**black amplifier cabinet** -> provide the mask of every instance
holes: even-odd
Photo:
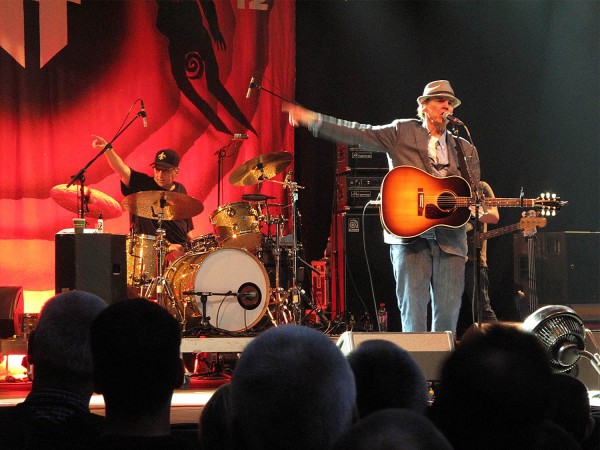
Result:
[[[384,177],[388,173],[387,169],[381,170],[372,169],[370,172],[355,176],[348,175],[343,177],[339,177],[337,181],[337,196],[338,212],[354,210],[361,210],[369,201],[376,200],[380,192],[381,185]],[[372,212],[377,213],[377,210],[369,210]],[[377,207],[373,205],[373,208]]]
[[[337,144],[337,168],[336,199],[338,212],[362,210],[369,201],[376,200],[379,194],[382,181],[388,171],[388,162],[386,153],[368,151],[358,146],[348,146],[344,144]]]
[[[127,299],[127,292],[126,235],[104,234],[62,234],[55,234],[55,289],[56,293],[74,290],[84,290],[103,298],[108,304]]]
[[[359,171],[373,169],[381,169],[388,170],[389,166],[387,154],[382,152],[375,152],[367,150],[359,146],[347,146],[343,144],[338,144],[338,162],[345,162],[345,165],[352,171]],[[340,158],[340,152],[345,153],[345,157]]]

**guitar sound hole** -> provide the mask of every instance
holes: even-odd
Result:
[[[443,193],[438,197],[437,204],[438,208],[445,211],[450,211],[455,209],[456,207],[456,200],[455,196],[451,193]]]

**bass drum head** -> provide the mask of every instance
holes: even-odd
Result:
[[[235,293],[240,292],[247,294],[242,299],[235,296],[212,295],[207,297],[206,311],[211,323],[214,327],[230,331],[242,331],[252,328],[258,323],[265,313],[269,302],[270,290],[267,272],[256,257],[244,249],[230,248],[224,248],[205,254],[196,274],[194,290],[198,292],[206,292],[225,293],[230,291]],[[196,296],[198,309],[202,311],[201,297]]]

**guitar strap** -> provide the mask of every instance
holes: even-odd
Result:
[[[459,168],[461,172],[461,176],[466,180],[471,187],[473,193],[478,193],[478,186],[474,182],[466,157],[460,138],[456,134],[451,134],[454,140],[457,153]]]

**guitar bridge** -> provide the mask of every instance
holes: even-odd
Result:
[[[418,217],[423,215],[424,203],[424,197],[423,188],[418,188],[418,196],[417,201],[418,209],[417,213]]]

